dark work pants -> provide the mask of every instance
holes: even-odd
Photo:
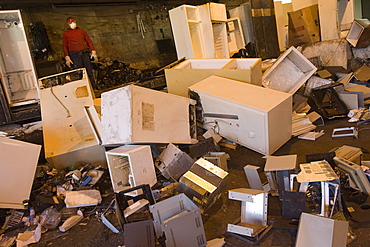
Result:
[[[91,85],[92,83],[93,88],[97,88],[95,86],[95,82],[92,71],[92,67],[90,59],[90,52],[89,50],[85,50],[83,51],[78,52],[74,51],[69,51],[70,57],[74,65],[73,67],[76,68],[85,68],[89,78]]]

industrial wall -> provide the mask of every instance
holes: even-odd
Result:
[[[81,28],[87,31],[95,46],[98,56],[100,60],[117,60],[125,62],[138,69],[143,69],[163,66],[177,59],[174,46],[172,40],[172,33],[168,13],[166,6],[155,4],[149,5],[106,6],[85,7],[29,8],[22,10],[22,15],[26,28],[30,23],[40,21],[44,24],[53,50],[52,57],[56,60],[63,58],[62,38],[63,32],[67,29],[66,18],[73,15],[77,20],[77,25]],[[138,27],[138,21],[143,24],[143,34]]]
[[[137,69],[145,69],[165,66],[177,59],[168,12],[169,9],[187,3],[182,1],[134,1],[133,4],[89,6],[89,4],[84,4],[81,6],[74,6],[71,2],[70,6],[53,4],[48,5],[42,4],[40,6],[26,7],[19,6],[22,11],[22,17],[27,30],[30,23],[41,21],[45,26],[52,48],[52,59],[59,60],[63,58],[62,39],[63,32],[67,29],[66,18],[72,16],[76,18],[78,26],[87,31],[95,46],[100,61],[105,60],[118,60],[124,62]],[[228,0],[226,1],[214,1],[224,3],[229,7],[235,7],[247,0]],[[208,1],[191,1],[187,4],[196,5],[202,4]],[[138,21],[142,22],[145,32],[141,33],[138,26]]]

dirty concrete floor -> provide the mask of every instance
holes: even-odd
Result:
[[[231,236],[226,233],[227,225],[240,217],[240,202],[227,199],[227,190],[231,189],[244,187],[248,188],[248,183],[243,168],[247,164],[253,165],[261,167],[259,170],[263,183],[264,178],[262,173],[265,161],[262,155],[251,150],[241,146],[237,146],[236,150],[225,148],[222,149],[229,154],[231,158],[228,163],[229,167],[229,176],[226,190],[222,194],[221,199],[209,210],[203,215],[203,219],[206,236],[208,241],[215,238],[225,237],[226,242],[226,246],[259,246],[263,247],[267,246],[280,247],[294,246],[295,244],[297,229],[297,225],[288,220],[282,218],[280,214],[281,210],[281,206],[278,198],[269,196],[269,207],[268,214],[269,218],[274,218],[275,222],[271,230],[254,245],[250,244]],[[99,246],[124,246],[123,233],[117,234],[112,232],[100,222],[97,219],[93,214],[91,216],[84,219],[81,223],[65,233],[61,233],[55,229],[43,234],[39,243],[31,245],[36,247],[53,246],[66,246],[83,247],[88,246],[92,247]],[[370,127],[365,125],[365,128],[359,131],[359,138],[345,137],[332,138],[331,135],[334,128],[356,126],[356,124],[347,122],[347,119],[338,119],[334,120],[326,121],[325,125],[317,128],[315,131],[324,130],[326,134],[315,141],[303,140],[294,137],[272,155],[277,155],[298,154],[298,164],[305,163],[305,155],[308,154],[328,152],[332,149],[346,144],[358,146],[370,150],[370,129],[365,129]],[[369,246],[368,241],[370,237],[370,221],[358,222],[350,220],[350,224],[357,238],[348,245],[350,247],[360,247]],[[366,153],[363,156],[363,160],[370,160],[370,154]],[[363,210],[361,213],[368,215],[370,211]],[[115,216],[109,219],[114,222]]]

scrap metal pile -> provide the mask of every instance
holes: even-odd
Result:
[[[93,65],[95,72],[97,85],[96,83],[97,90],[105,90],[114,88],[130,84],[140,85],[140,86],[157,89],[165,87],[164,74],[154,75],[153,70],[149,71],[144,71],[130,67],[130,65],[118,60],[114,60],[109,62],[101,63],[102,62],[94,63]]]

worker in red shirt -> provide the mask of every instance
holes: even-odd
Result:
[[[67,25],[70,27],[63,33],[63,46],[66,63],[67,66],[71,68],[73,64],[73,68],[86,68],[87,73],[91,83],[95,88],[95,82],[92,71],[92,67],[90,59],[92,59],[96,62],[98,61],[94,46],[86,31],[78,27],[77,28],[76,19],[72,17],[67,17]]]

